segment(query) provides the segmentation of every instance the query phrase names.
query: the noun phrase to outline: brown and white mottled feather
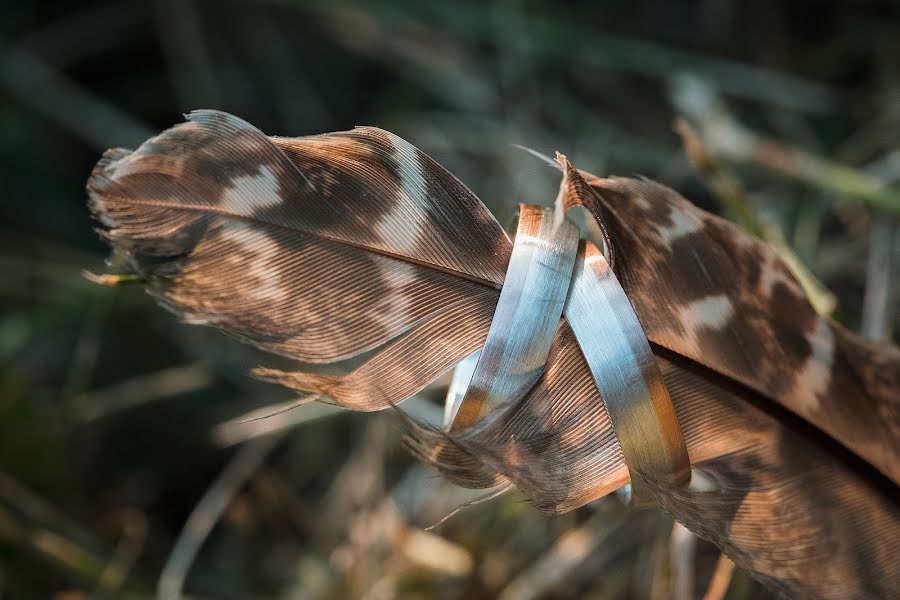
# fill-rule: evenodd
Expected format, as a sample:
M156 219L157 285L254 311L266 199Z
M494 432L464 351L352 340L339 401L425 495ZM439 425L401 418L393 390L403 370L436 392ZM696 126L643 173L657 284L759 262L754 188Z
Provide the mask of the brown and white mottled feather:
M648 180L592 178L590 182L597 193L569 197L595 214L603 215L605 227L617 251L616 272L651 342L706 366L741 383L789 409L876 467L896 484L900 484L900 356L899 349L870 343L816 313L799 285L773 249L720 218L701 210L673 191Z
M292 374L263 369L265 377L330 396L337 402L359 409L375 409L404 400L483 342L511 250L507 235L477 198L460 182L424 154L396 136L375 127L298 139L270 138L237 117L214 111L190 113L187 121L144 143L137 151L110 150L98 164L88 184L92 208L112 244L127 256L132 269L148 278L148 291L188 322L213 325L262 348L307 363L347 363L353 357L365 358L341 380L312 373ZM439 341L442 353L422 352L435 343L434 327L416 328L438 318L453 331ZM412 351L420 360L407 360Z
M270 351L298 359L297 373L258 369L259 376L296 388L317 392L350 409L375 410L398 404L484 342L512 248L509 239L474 194L428 157L398 137L373 128L302 138L269 138L245 122L224 113L201 111L133 151L112 150L100 161L90 181L91 206L106 235L163 304L190 322L214 325ZM640 180L584 178L568 162L559 200L566 206L582 205L602 223L613 265L652 343L683 430L691 460L715 485L716 491L672 489L650 482L661 505L697 533L719 545L735 562L778 590L794 597L837 598L892 597L900 591L900 506L898 502L900 361L897 350L867 343L814 313L790 273L767 247L659 185ZM456 483L479 488L514 484L547 514L572 510L627 483L628 473L608 415L570 328L562 321L543 377L521 402L452 435L408 420L410 449Z

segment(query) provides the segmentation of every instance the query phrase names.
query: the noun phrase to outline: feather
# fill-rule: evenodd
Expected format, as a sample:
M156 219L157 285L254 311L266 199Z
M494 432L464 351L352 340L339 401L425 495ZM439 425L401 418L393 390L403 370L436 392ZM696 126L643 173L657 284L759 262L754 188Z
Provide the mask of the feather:
M211 324L265 349L298 360L298 372L257 369L260 377L323 395L350 409L375 410L396 405L484 343L511 251L510 240L476 197L439 165L403 140L372 127L306 138L270 138L231 115L203 110L131 152L114 149L100 160L89 183L92 209L105 235L162 304L190 322ZM648 482L660 505L698 534L716 543L739 565L784 594L821 598L890 597L900 591L898 480L900 357L898 350L866 343L813 311L790 273L767 247L656 183L633 179L584 177L567 162L558 201L563 207L582 206L599 223L612 264L653 347L680 422L691 461L706 484L677 489L657 481ZM450 433L406 419L410 450L457 483L475 488L515 485L550 515L574 509L625 484L629 475L604 405L568 323L562 320L542 377L523 400L506 410L492 412L469 428Z
M569 196L571 202L580 204L604 221L604 228L616 249L617 263L613 266L651 342L729 377L785 407L869 462L898 485L900 481L900 352L897 348L872 344L830 320L817 314L795 279L774 250L720 218L701 210L674 192L652 181L590 178L595 193Z
M511 250L509 238L478 199L462 184L424 154L390 133L372 128L299 139L269 138L241 119L215 111L191 112L186 122L160 134L134 151L110 150L97 165L88 185L92 210L113 246L127 257L131 268L148 279L148 289L162 304L189 322L212 325L262 348L306 363L346 365L349 358L366 359L349 372L341 395L332 378L262 370L261 375L330 395L349 406L364 409L365 395L377 400L376 409L402 401L483 342ZM453 333L435 343L434 327L415 329L438 317L453 325ZM422 356L413 367L397 350ZM438 343L442 352L422 353L423 347ZM382 394L383 380L396 386Z

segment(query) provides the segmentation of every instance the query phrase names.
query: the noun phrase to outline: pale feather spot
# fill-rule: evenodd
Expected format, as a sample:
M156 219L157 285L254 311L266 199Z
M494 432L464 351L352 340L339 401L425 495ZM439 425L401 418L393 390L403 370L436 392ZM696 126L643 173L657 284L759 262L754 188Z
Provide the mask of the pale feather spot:
M788 397L795 410L808 413L819 408L820 402L820 397L828 391L831 382L835 351L835 344L834 335L826 319L817 318L815 329L806 336L811 346L811 354L797 375Z
M181 316L182 322L189 325L207 325L211 324L209 316L190 313L186 313Z
M640 208L645 211L651 211L652 205L644 196L640 195L636 195L634 198L634 203Z
M290 289L280 284L276 264L280 257L282 250L278 242L261 230L242 224L237 224L223 230L222 236L240 248L231 255L239 258L243 277L252 282L247 291L254 299L266 301L276 306L290 299Z
M392 141L395 147L395 156L402 167L399 172L400 176L400 186L397 191L397 199L376 226L376 231L381 239L390 241L390 246L402 252L410 254L416 250L420 236L428 226L428 211L426 194L427 186L421 165L417 157L417 151L412 145L398 137L393 137Z
M409 288L419 274L414 266L404 262L385 260L382 264L380 271L383 279L387 285L387 298L382 300L383 308L379 313L379 318L386 327L394 323L405 321L408 315L415 307L410 296Z
M221 205L227 211L245 215L251 214L257 210L270 208L280 205L283 200L280 192L277 178L270 168L266 166L260 166L258 174L236 177L231 185L224 193Z
M804 294L802 289L793 278L787 273L785 268L779 268L776 262L778 259L774 253L767 253L765 261L762 266L761 270L760 283L761 292L770 298L777 284L782 284L792 291L800 295Z
M734 315L733 304L727 295L723 294L708 296L690 303L679 310L679 320L685 335L685 341L691 349L699 352L699 335L702 329L718 330L724 328Z
M701 223L697 218L685 212L673 208L670 214L671 225L657 227L657 231L663 241L669 246L678 239L696 232L701 229Z

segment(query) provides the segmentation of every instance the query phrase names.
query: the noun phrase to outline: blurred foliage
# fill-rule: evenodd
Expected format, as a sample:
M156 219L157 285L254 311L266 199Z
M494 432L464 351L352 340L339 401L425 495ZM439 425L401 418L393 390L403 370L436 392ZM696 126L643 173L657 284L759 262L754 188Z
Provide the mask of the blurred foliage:
M213 331L178 324L136 287L102 288L82 278L81 269L103 272L105 254L85 207L84 182L101 151L110 146L132 147L196 107L232 111L272 134L301 135L371 124L390 129L418 145L465 181L503 221L520 201L549 203L556 184L554 173L513 144L566 153L579 167L599 174L646 175L674 187L705 208L775 228L788 247L837 298L837 316L847 325L884 338L894 330L898 237L893 199L900 168L900 8L896 2L758 1L458 2L249 0L196 0L45 2L0 0L0 457L0 591L4 598L150 597L161 579L197 598L450 598L503 597L667 598L672 590L670 519L653 511L628 512L612 497L561 517L545 518L514 494L470 506L429 533L422 529L478 495L454 488L407 458L394 415L352 415L315 405L254 421L240 420L248 411L291 401L289 392L251 381L247 369L273 361ZM690 164L672 125L678 116L689 119L742 185L739 215ZM714 126L724 120L736 131L778 140L778 148L839 166L832 180L754 155L737 155ZM692 587L702 596L719 556L715 549L698 541ZM766 592L738 571L727 598L766 597ZM172 559L173 545L194 508L193 525L212 530L208 539L184 537ZM418 399L417 411L437 411L427 399Z

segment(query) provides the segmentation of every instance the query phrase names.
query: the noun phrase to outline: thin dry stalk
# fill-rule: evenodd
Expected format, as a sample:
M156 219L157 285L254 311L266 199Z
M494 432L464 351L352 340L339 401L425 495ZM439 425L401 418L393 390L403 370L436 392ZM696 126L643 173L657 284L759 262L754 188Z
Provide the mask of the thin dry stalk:
M715 570L703 599L704 600L723 600L730 585L734 571L734 563L723 554L721 553Z
M158 583L157 592L158 598L165 600L175 600L183 597L183 586L188 572L202 545L238 491L258 469L280 439L280 434L259 438L248 442L238 450L230 462L209 488L188 518L175 544L163 569Z

